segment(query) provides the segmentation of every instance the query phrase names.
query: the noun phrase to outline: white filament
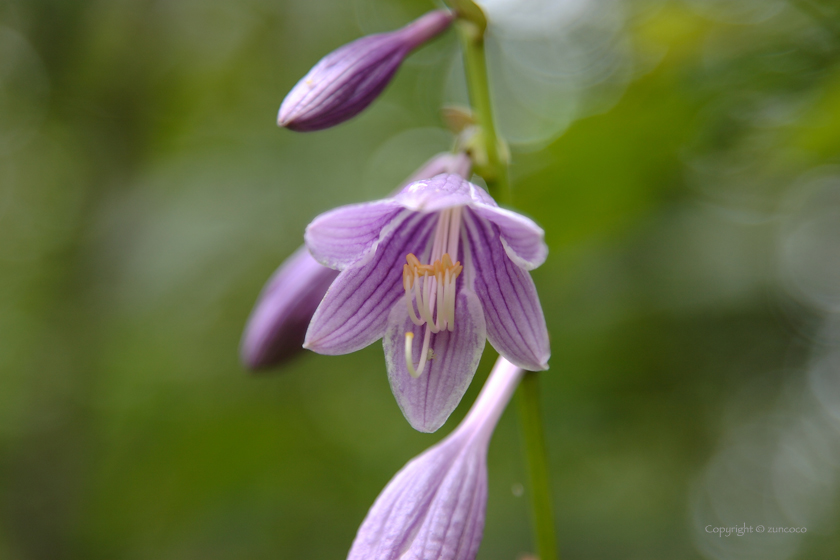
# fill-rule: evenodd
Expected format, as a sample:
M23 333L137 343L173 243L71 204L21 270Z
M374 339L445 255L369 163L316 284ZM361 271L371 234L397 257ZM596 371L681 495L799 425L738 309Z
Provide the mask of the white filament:
M407 331L405 341L406 366L409 372L415 378L422 374L429 356L430 335L445 329L452 332L454 328L457 279L463 268L457 260L461 229L462 208L458 207L440 211L433 239L429 265L424 265L412 254L407 256L403 272L403 281L405 292L405 299L411 321L418 326L426 325L419 365L414 367L412 353L413 333ZM418 308L415 313L414 302Z

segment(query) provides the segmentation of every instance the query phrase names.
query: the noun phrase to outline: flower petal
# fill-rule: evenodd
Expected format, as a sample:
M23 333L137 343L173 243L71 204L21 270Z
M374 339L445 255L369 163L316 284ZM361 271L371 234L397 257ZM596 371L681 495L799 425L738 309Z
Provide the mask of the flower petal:
M252 370L267 368L278 364L301 352L307 327L322 298L338 274L335 270L325 267L313 259L305 247L301 247L282 264L267 283L254 308L243 335L240 351L242 361Z
M391 388L405 417L416 430L424 432L433 432L440 428L461 400L476 370L485 345L486 331L484 316L479 300L472 291L462 287L456 301L454 329L451 333L445 330L431 336L430 347L432 356L419 376L414 379L408 372L405 355L405 333L413 332L412 357L415 367L419 363L426 326L417 326L410 320L405 302L397 302L389 318L387 330L383 339L383 345Z
M319 353L333 355L350 353L365 347L383 336L390 311L403 295L402 272L407 253L421 254L427 244L436 219L434 215L430 216L415 214L398 228L391 229L388 237L382 240L376 250L368 254L368 260L362 260L342 271L333 283L315 313L307 331L304 347Z
M409 214L389 199L375 202L343 206L322 214L315 218L306 229L305 237L306 245L316 260L331 268L343 269L359 261L376 249L379 242L390 234L393 229L399 226Z
M475 290L484 308L488 339L495 349L512 363L524 369L534 371L546 369L550 351L547 329L535 286L528 272L509 258L503 244L499 226L477 216L471 210L464 213L463 217L469 241L468 245L470 253L467 266L471 263L475 270L474 279Z
M431 178L412 182L400 191L393 200L408 209L420 212L435 212L449 208L468 205L474 202L473 189L481 189L473 185L459 175L450 173L442 173Z
M485 518L487 495L487 472L485 452L472 448L466 448L446 474L435 495L423 524L414 538L406 558L432 558L438 560L474 560L482 538Z
M486 443L477 443L460 434L455 434L411 461L396 474L374 503L359 530L347 560L394 560L403 559L446 560L473 560L480 544L484 526L487 492Z
M465 177L470 175L472 167L472 161L468 155L464 152L453 153L449 152L444 152L434 156L429 160L407 179L406 179L397 192L399 192L412 183L422 180L429 179L441 174L454 174Z
M474 213L498 226L501 233L501 240L507 254L517 265L526 270L531 270L543 264L548 254L548 249L544 241L544 231L532 220L515 212L494 206L482 205L471 206Z

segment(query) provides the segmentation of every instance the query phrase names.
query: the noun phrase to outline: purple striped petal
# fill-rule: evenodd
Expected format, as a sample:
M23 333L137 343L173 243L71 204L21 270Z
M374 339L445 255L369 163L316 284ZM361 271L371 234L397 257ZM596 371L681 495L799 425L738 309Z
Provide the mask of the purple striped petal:
M461 400L475 373L485 345L486 333L484 314L476 294L462 287L456 301L454 330L450 332L445 330L431 336L432 359L427 362L423 371L418 378L413 378L408 372L405 356L405 333L411 331L414 335L412 353L415 367L419 364L426 326L417 326L410 320L405 302L397 302L388 320L388 327L383 339L383 345L391 388L405 417L416 430L423 432L434 432L442 426Z
M246 366L253 370L268 368L277 365L301 352L307 327L316 309L338 272L323 266L313 259L305 247L301 247L281 265L265 286L252 312L243 335L240 350L241 359Z
M343 269L361 260L375 250L378 244L403 222L409 213L402 209L390 199L380 201L344 206L322 214L315 218L306 228L305 237L306 244L314 258L326 266L338 269Z
M487 480L486 457L489 441L495 426L520 380L523 371L500 357L467 416L456 429L442 441L411 461L393 477L372 506L358 532L347 560L475 560L482 537L487 497Z
M550 356L548 333L536 289L529 273L509 258L502 242L500 227L476 215L470 210L463 213L471 254L471 262L475 272L475 290L483 306L487 328L487 337L495 349L512 363L524 369L534 371L548 369L547 362Z
M501 240L507 254L517 265L526 270L531 270L543 264L548 254L548 249L544 241L544 231L533 221L517 213L494 206L480 205L472 205L473 213L497 225L501 233Z
M361 526L348 556L348 560L473 560L477 553L483 532L487 494L486 441L470 441L468 432L456 434L409 462L391 481L377 499Z
M364 37L343 46L324 57L298 82L284 100L278 114L278 125L300 132L320 130L342 123L361 112L376 99L389 83L406 55L412 50L440 33L450 25L454 15L444 10L437 10L427 14L400 30Z
M342 271L333 283L315 313L307 331L304 347L319 353L331 355L345 354L356 351L369 345L383 336L391 309L405 293L401 279L407 253L421 254L426 247L435 222L436 216L414 214L399 227L391 230L387 238L383 239L375 252L369 254L369 260L358 262Z

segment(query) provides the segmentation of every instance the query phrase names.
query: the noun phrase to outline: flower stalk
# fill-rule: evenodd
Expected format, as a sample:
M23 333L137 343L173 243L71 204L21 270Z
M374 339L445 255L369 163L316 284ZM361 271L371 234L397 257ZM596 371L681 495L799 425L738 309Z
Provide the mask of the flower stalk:
M469 98L479 130L471 147L476 172L484 178L493 197L502 204L510 204L511 196L507 166L508 162L495 126L486 61L484 36L486 27L486 20L478 7L470 0L454 2L459 18L455 24L462 48ZM466 8L470 5L481 14L479 18L471 8Z
M539 383L538 372L526 372L519 386L518 393L520 425L522 430L524 448L528 465L529 484L534 538L538 555L541 560L557 560L559 557L557 549L548 461L542 424L542 417L539 399Z
M451 4L458 17L455 24L463 52L466 80L470 102L479 131L474 138L471 152L474 162L474 171L485 179L491 195L502 204L511 204L512 198L508 173L508 158L495 126L486 61L485 40L486 20L480 8L470 0L451 0ZM549 468L544 438L539 398L538 372L526 372L519 386L519 398L520 420L529 475L530 496L536 549L539 560L559 560L551 496Z

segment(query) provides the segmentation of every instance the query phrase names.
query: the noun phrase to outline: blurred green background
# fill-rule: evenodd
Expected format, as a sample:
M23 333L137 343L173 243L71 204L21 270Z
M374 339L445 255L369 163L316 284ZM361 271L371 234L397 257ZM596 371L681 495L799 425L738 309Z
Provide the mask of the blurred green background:
M277 129L274 116L284 95L323 54L365 33L392 30L435 6L426 0L0 0L0 559L344 559L364 513L401 465L449 432L472 402L494 359L489 351L462 405L438 434L418 434L404 421L389 390L380 344L341 358L306 354L274 374L252 377L238 363L239 335L264 281L300 243L308 220L334 206L384 196L426 159L452 143L438 115L440 104L464 100L456 40L451 32L411 56L381 99L359 118L329 131L302 135ZM516 206L544 226L551 256L534 274L551 332L553 355L542 385L561 552L566 559L840 559L837 511L840 445L840 10L829 0L489 0L491 69L500 122L511 143ZM532 548L516 414L513 406L503 417L490 447L488 517L479 559L515 559ZM717 537L706 526L806 526L807 533Z

